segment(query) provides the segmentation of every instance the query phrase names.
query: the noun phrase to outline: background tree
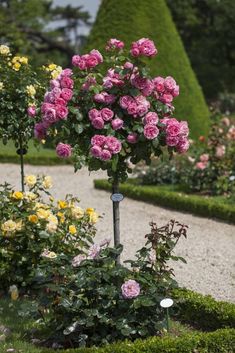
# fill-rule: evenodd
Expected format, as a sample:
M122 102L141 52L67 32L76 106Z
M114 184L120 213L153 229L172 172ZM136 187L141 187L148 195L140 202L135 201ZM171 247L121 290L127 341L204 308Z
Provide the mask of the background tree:
M13 50L31 56L35 65L41 64L49 61L53 61L61 65L65 65L69 63L70 59L74 52L79 50L83 37L80 36L78 28L82 24L90 25L90 16L88 12L83 10L81 6L76 7L68 6L61 6L53 7L53 0L0 0L0 43L5 44L9 44Z
M234 46L235 40L235 0L230 0L166 0L172 12L173 18L180 33L193 67L205 94L208 99L215 99L220 92L235 92L235 50Z

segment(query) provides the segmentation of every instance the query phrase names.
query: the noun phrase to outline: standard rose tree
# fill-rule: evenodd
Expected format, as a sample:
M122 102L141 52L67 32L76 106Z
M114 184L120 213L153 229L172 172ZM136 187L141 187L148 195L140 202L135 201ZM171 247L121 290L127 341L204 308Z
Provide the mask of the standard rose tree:
M116 39L110 39L106 46L106 53L104 57L99 51L94 49L84 55L74 55L72 59L73 71L69 69L63 70L56 80L51 81L50 90L46 93L44 101L41 107L42 117L41 122L35 126L35 136L40 139L50 136L54 136L57 144L56 150L58 155L63 158L69 157L72 153L76 171L84 165L88 165L89 170L106 170L113 184L114 193L118 191L118 182L125 180L131 171L129 163L135 164L142 160L150 164L152 156L160 156L165 149L171 156L174 152L183 153L189 149L188 135L189 131L186 121L180 121L172 117L174 110L173 101L179 94L179 87L172 77L150 77L146 61L146 57L150 58L157 55L157 50L153 41L143 38L131 44L130 52L124 50L124 43Z

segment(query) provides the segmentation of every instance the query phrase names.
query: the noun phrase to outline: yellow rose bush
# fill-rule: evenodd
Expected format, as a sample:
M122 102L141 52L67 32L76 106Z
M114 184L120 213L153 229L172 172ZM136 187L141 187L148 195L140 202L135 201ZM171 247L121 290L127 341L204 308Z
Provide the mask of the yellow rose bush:
M50 176L38 177L34 175L25 175L25 181L26 191L22 192L14 189L8 184L0 185L0 288L9 290L9 286L16 285L19 289L22 287L29 287L37 274L37 269L40 262L44 258L53 259L57 257L57 253L67 256L72 256L85 253L93 243L93 238L96 232L95 225L99 217L93 208L83 209L79 205L79 200L71 195L66 196L64 200L55 200L51 195L49 190L52 186L52 180Z

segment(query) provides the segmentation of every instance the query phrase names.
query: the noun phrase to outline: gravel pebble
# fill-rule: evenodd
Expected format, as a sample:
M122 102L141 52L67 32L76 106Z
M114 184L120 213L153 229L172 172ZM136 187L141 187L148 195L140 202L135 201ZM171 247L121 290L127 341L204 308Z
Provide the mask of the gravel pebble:
M124 245L123 260L134 256L136 250L140 248L144 243L144 235L149 232L149 221L156 221L159 225L163 225L171 219L175 219L185 224L189 225L188 238L180 240L177 246L176 251L177 255L183 256L187 261L186 265L180 262L174 263L174 266L176 278L180 285L199 292L203 294L209 294L219 300L235 302L235 226L215 220L199 217L188 214L166 209L152 205L146 203L125 198L120 204L121 214L121 241ZM99 172L95 172L90 175L86 169L79 171L75 174L72 166L56 166L51 167L37 166L26 166L25 169L26 174L38 174L51 175L54 181L54 186L52 190L53 195L57 198L63 198L67 193L71 193L81 199L81 206L86 207L93 207L105 217L99 222L98 227L97 238L99 241L105 238L112 237L112 204L109 193L93 189L93 179L105 177L105 173ZM19 188L20 184L20 173L19 166L10 164L0 164L0 183L7 181Z

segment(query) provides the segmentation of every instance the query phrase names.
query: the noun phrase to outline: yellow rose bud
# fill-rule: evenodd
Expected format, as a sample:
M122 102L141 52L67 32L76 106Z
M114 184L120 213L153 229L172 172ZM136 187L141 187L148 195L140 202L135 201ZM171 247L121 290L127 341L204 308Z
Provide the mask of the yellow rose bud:
M85 213L89 215L95 212L94 208L87 208L85 212L87 212Z
M73 235L76 234L77 231L75 226L74 225L70 225L69 228L69 233Z
M38 223L38 219L37 215L30 215L29 214L28 219L31 223L37 224Z
M89 217L89 222L93 224L97 223L97 222L99 218L99 217L98 213L94 212L90 214Z
M29 175L24 177L26 178L24 179L26 184L30 187L32 187L36 184L37 180L36 176L34 175Z
M26 90L27 94L31 97L34 97L36 93L36 90L34 86L33 85L30 85L26 86Z
M49 176L45 176L43 180L43 186L45 189L49 189L51 188L53 184L52 183L52 178Z
M58 202L58 207L59 209L63 209L67 207L68 205L66 201L60 200Z
M0 54L6 56L4 55L8 55L10 52L10 50L8 46L4 45L0 45Z
M22 200L23 198L23 193L19 191L15 191L14 193L13 191L12 198L13 198L17 200Z
M12 285L11 287L10 285L9 292L11 295L11 299L14 300L14 301L18 299L19 295L19 293L18 289L16 285Z

